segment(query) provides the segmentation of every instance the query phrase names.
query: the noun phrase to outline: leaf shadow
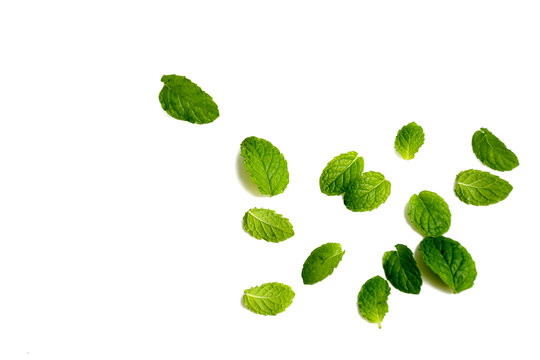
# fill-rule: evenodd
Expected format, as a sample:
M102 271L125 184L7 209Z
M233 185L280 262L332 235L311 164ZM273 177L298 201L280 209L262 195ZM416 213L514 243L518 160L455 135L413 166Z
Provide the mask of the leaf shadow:
M240 151L237 156L236 166L237 170L237 176L240 181L246 190L251 194L258 197L264 197L259 191L257 186L251 179L249 174L244 165L242 156L241 156Z
M453 294L452 289L441 280L439 276L432 271L423 261L420 254L419 250L419 246L418 244L414 252L414 257L417 263L417 265L422 275L423 280L434 288L444 293Z

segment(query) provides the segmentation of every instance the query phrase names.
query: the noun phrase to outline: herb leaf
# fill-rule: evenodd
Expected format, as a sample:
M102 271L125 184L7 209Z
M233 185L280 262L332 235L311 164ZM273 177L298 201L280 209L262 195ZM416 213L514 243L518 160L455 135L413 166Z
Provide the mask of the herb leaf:
M339 243L327 243L315 249L314 249L304 263L302 271L302 276L304 284L311 285L323 280L327 277L332 274L334 270L338 265L342 258L345 252Z
M427 191L421 191L418 195L414 195L410 198L408 206L408 217L413 226L424 236L438 236L444 234L449 230L451 222L451 214L448 205L440 196L433 192Z
M397 134L395 141L395 148L398 153L400 153L404 160L408 160L413 159L415 155L423 144L425 139L424 134L422 127L418 125L414 122L411 122L400 129Z
M383 259L383 266L386 278L395 288L403 292L413 294L419 294L422 286L422 279L420 271L413 256L412 251L405 245L398 244L395 246L398 251L393 251L385 252Z
M484 206L494 204L505 199L513 189L512 185L505 180L488 172L470 169L459 173L456 178L455 188L455 192L458 198L465 203L478 206Z
M363 158L358 156L356 152L353 151L341 154L333 158L326 166L322 173L319 181L321 192L327 195L339 195L345 192L352 181L362 173L364 166L364 162Z
M276 282L272 282L253 287L244 291L243 301L246 307L253 312L262 315L275 315L285 310L292 302L295 295L294 291L287 285Z
M472 143L473 151L479 160L485 165L495 170L502 171L508 171L513 169L519 165L519 161L516 155L498 138L487 129L486 128L482 128L475 132L472 139Z
M377 323L381 329L381 323L385 315L388 311L388 307L387 300L391 290L386 280L379 276L375 276L364 283L358 295L358 307L361 314L366 320L372 323Z
M279 150L267 140L255 137L248 137L241 143L241 154L244 159L244 165L249 173L252 180L258 187L259 191L263 194L273 196L282 193L289 183L289 174L286 160Z
M293 227L289 220L281 215L272 210L257 208L252 208L245 213L243 220L244 229L252 236L258 239L263 239L270 242L278 242L286 240L294 235Z
M391 184L381 173L370 171L361 174L356 181L353 182L345 193L344 198L345 205L349 210L357 212L370 211L375 209L384 203L390 195L391 189Z
M203 91L199 86L192 82L184 76L178 76L179 75L164 75L161 79L164 85L159 95L159 99L162 107L168 114L174 118L197 124L203 124L210 123L219 117L219 112L218 107L210 95Z
M440 277L442 281L453 289L454 293L458 293L472 287L476 278L477 274L475 263L466 249L458 242L446 237L441 236L439 237L427 237L419 244L419 251L423 261L434 273Z

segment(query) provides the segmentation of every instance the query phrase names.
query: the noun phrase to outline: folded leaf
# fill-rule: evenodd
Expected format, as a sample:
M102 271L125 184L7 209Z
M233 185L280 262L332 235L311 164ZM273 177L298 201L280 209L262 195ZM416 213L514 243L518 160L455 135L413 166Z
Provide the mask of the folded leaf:
M409 201L407 213L410 221L417 230L425 236L438 236L445 233L449 230L451 222L451 215L448 204L440 196L433 192L427 191L423 191L416 195L416 194L411 197Z
M519 165L519 161L516 155L498 138L487 129L486 128L482 128L475 132L472 139L472 143L473 151L479 160L485 165L495 170L502 171L508 171L513 169Z
M390 288L386 280L379 276L375 276L365 282L358 295L358 307L361 314L366 320L372 323L377 323L381 329L381 323L385 315L388 311L388 306L387 302L390 292Z
M302 276L304 284L314 284L325 279L327 277L332 274L335 268L337 267L343 256L345 251L343 251L339 243L327 243L313 250L303 265Z
M244 295L243 298L245 306L250 310L255 313L263 315L275 315L285 310L292 302L295 295L294 291L287 285L276 282L272 282L253 287L244 291Z
M294 235L293 227L287 218L286 218L272 210L257 208L252 208L244 214L243 223L244 228L249 234L258 239L263 239L270 242L278 242L286 240Z
M488 172L470 169L459 173L456 178L455 188L455 192L458 198L465 203L478 206L484 206L494 204L507 198L510 193L513 189L512 185L505 180Z
M424 142L424 133L422 127L418 125L414 122L412 122L402 127L400 130L399 130L395 140L395 148L398 153L400 153L404 160L408 160L413 159L415 155L423 144Z
M383 259L383 266L386 278L395 288L403 292L413 294L419 294L422 286L422 279L420 271L413 256L412 252L406 245L397 244L396 247L397 251L393 251L385 252Z
M375 209L384 203L390 195L391 189L391 184L381 173L370 171L361 174L356 181L353 182L345 193L344 198L345 205L349 210L357 212L370 211Z
M286 160L279 150L267 140L255 137L248 137L241 143L241 154L244 159L244 163L245 167L249 173L252 180L258 187L259 191L263 194L273 196L282 193L289 183L289 174Z
M358 156L356 152L352 151L347 153L341 154L333 158L326 166L322 173L319 181L321 192L327 195L339 195L344 193L350 185L352 181L359 177L363 170L364 166L364 162L363 158Z
M204 92L199 86L192 82L184 76L172 75L164 75L160 80L165 84L159 95L159 99L163 109L171 116L177 119L186 121L197 124L203 124L210 123L219 117L219 112L218 107L210 95Z
M419 244L419 251L423 261L434 273L440 277L442 281L453 289L454 293L458 293L472 287L476 278L477 274L475 263L466 249L458 242L446 237L441 236L439 237L427 237Z

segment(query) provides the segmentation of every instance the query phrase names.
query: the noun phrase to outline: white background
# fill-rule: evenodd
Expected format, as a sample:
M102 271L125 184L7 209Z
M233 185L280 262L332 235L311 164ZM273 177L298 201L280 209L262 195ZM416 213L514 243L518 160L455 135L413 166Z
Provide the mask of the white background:
M540 4L536 1L252 1L116 1L5 1L0 6L0 343L0 359L187 359L386 358L443 359L489 357L538 359L538 251L538 148L540 80ZM404 212L409 196L422 190L436 191L448 202L453 216L448 236L463 243L477 263L478 275L473 288L457 295L447 293L425 277L420 296L392 291L382 330L360 318L355 301L361 285L373 275L383 275L381 256L399 242L415 249L422 237L407 224ZM471 168L490 171L475 158L470 145L472 134L481 127L488 127L518 155L521 165L511 172L497 173L515 187L505 201L485 208L461 203L452 192L456 173ZM365 170L381 171L392 183L392 194L384 205L368 214L346 211L341 198L322 195L317 184L322 169L333 156L353 149L365 158ZM291 182L283 194L270 198L255 195L239 160L239 144L251 135L270 139L288 159ZM161 109L158 99L163 74L185 75L206 90L219 105L221 116L212 124L200 126L172 119ZM242 290L271 280L289 284L297 294L286 312L272 318L253 314L241 305ZM252 238L241 229L244 211L256 206L274 209L291 219L297 235L277 245ZM303 286L300 274L303 261L314 248L327 242L340 242L347 253L333 275L317 285ZM403 161L392 148L397 129L412 120L423 126L427 139L414 161Z

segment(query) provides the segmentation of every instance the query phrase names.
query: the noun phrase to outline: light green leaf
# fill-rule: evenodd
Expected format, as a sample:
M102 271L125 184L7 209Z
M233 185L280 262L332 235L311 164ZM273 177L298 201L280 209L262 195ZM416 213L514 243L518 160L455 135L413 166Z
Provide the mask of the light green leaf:
M453 289L454 293L458 293L472 287L476 278L477 274L475 263L466 249L458 242L446 237L441 236L439 237L427 237L419 244L419 251L423 261L434 273L440 277L442 281Z
M304 284L314 284L325 279L327 277L332 274L334 270L338 265L342 258L345 252L339 243L327 243L315 249L314 249L304 263L302 271L302 276Z
M408 205L408 217L413 226L424 236L438 236L444 234L449 230L451 222L451 214L447 203L440 196L433 192L427 191L423 191L416 195L416 194L411 197Z
M400 129L397 134L395 141L395 148L398 153L400 153L404 160L408 160L413 159L415 155L419 150L424 143L424 133L422 127L418 125L414 122L411 122Z
M276 282L272 282L253 287L244 291L244 295L243 298L245 306L250 310L255 313L263 315L275 315L284 311L287 307L291 305L295 294L290 286Z
M512 185L505 180L488 172L470 169L459 173L456 178L455 188L455 192L458 198L465 203L478 206L484 206L494 204L507 198L510 193L513 189Z
M361 314L366 320L372 323L377 323L381 329L381 323L385 315L388 311L388 307L387 300L391 290L386 280L379 276L375 276L364 283L358 295L358 307Z
M327 195L339 195L345 192L353 180L359 177L363 170L364 166L364 162L363 158L358 156L356 152L352 151L347 153L341 154L333 158L326 166L322 173L319 181L321 192Z
M383 266L386 278L395 288L403 292L413 294L419 294L422 286L422 279L420 271L413 256L412 251L405 245L398 244L395 246L398 251L393 251L385 252L383 259Z
M345 193L344 198L345 205L349 210L357 212L370 211L375 209L385 202L389 196L391 191L391 184L381 173L370 171L361 174L356 181L353 182Z
M513 169L519 165L519 161L516 155L498 138L487 129L486 128L482 128L475 132L472 139L472 143L473 151L479 160L485 165L495 170L502 171L508 171Z
M282 193L289 183L289 174L286 160L279 150L267 140L255 137L248 137L241 143L241 154L244 159L244 165L249 173L252 180L258 187L259 191L263 194L273 196Z
M243 220L243 224L244 228L249 234L258 239L263 239L270 242L278 242L286 240L294 235L293 227L287 218L286 218L272 210L257 208L252 208L245 213Z
M184 76L172 75L164 75L161 79L164 85L159 95L159 99L163 109L171 116L177 119L186 121L197 124L204 124L213 122L219 115L218 107L210 95L203 91L199 86L192 82Z

